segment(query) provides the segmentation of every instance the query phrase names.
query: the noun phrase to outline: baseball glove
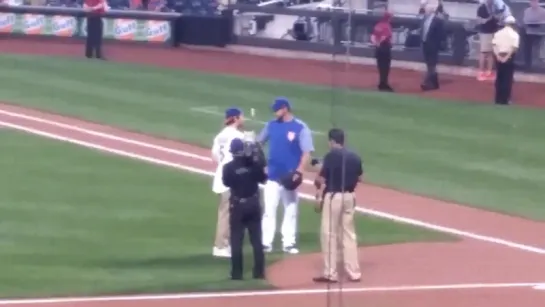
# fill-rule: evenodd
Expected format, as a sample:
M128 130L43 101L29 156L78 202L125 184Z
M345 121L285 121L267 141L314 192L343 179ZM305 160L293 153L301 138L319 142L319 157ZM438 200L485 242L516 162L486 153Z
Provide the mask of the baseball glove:
M303 180L303 176L301 172L295 171L290 173L284 177L280 180L280 184L287 190L292 191L296 189L301 185Z

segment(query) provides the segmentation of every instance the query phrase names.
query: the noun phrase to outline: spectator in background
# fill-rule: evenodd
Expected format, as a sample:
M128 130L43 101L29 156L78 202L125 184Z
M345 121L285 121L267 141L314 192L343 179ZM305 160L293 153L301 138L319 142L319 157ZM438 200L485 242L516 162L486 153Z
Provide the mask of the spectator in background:
M130 9L135 10L137 10L141 8L142 4L141 0L132 0L128 1L130 2Z
M493 80L495 77L493 72L494 68L494 62L495 60L493 52L492 40L494 35L499 29L499 23L498 14L496 11L495 0L486 0L481 4L480 4L477 10L477 18L479 22L479 34L480 46L479 67L479 71L477 77L478 81Z
M512 16L508 16L504 21L505 27L495 33L492 41L494 53L496 57L497 73L495 85L495 103L501 105L506 105L511 103L512 86L513 86L515 68L514 59L519 46L520 37L518 33L514 28L516 25L516 19Z
M9 0L2 2L6 4L9 6L18 6L23 5L23 0Z
M507 17L512 16L512 13L508 5L502 0L492 0L493 4L494 11L496 14L497 19L500 21L500 25L503 25L503 21L507 19ZM480 0L481 2L482 3L483 3L489 0Z
M543 32L543 26L545 26L545 8L541 7L538 0L530 0L530 7L525 10L523 17L523 22L525 26L526 32L523 49L524 49L524 57L526 66L529 70L531 67L533 58L536 54L539 55L541 44ZM533 29L536 32L532 32Z
M378 90L392 92L393 90L389 84L389 74L391 66L391 52L392 46L391 41L392 33L391 18L392 16L390 12L385 12L383 17L374 27L371 37L371 41L375 47L375 54L376 62L379 73L379 79Z
M44 0L30 0L26 3L24 4L35 6L46 6L47 4L48 3Z
M158 11L163 11L166 7L166 1L164 0L149 0L149 4L148 5L147 10L155 11L160 12Z
M437 69L436 70L439 59L439 53L441 45L445 38L444 20L441 14L437 13L438 6L437 2L433 3L425 3L422 8L424 13L422 17L421 26L421 36L423 57L426 65L426 74L420 88L424 91L436 90L439 89L440 85Z
M126 10L130 8L130 1L126 0L110 0L106 3L112 8L110 9L119 10Z
M105 12L107 8L106 0L84 0L84 8L87 13L86 26L86 30L87 34L86 41L85 53L86 57L90 59L94 57L98 59L105 60L102 53L103 31L103 24L102 17Z

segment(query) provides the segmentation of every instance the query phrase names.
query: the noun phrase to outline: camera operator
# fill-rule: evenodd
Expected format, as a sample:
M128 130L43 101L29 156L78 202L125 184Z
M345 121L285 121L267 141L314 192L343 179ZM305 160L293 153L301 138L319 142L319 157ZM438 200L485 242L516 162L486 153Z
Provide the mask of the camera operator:
M224 166L222 180L224 185L230 189L230 218L229 222L231 237L230 235L231 255L231 280L243 280L243 253L242 246L245 228L248 229L250 241L252 245L254 259L253 278L258 279L264 279L265 262L262 241L262 216L259 192L259 184L264 183L267 179L264 169L266 165L265 162L265 156L259 144L255 143L245 142L236 137L230 144L230 151L233 156L233 160Z

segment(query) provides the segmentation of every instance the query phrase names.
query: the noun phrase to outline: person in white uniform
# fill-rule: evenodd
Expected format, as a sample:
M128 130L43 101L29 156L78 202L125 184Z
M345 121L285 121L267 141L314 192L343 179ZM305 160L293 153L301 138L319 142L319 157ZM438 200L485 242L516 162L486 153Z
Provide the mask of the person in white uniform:
M217 257L223 257L227 258L231 257L231 252L229 244L230 235L229 230L229 199L230 195L229 188L224 185L222 181L223 171L223 166L234 158L228 149L233 139L245 139L245 134L242 130L244 119L242 111L238 108L230 108L225 111L225 126L214 139L212 149L212 157L217 165L212 188L213 192L219 195L220 200L218 208L216 235L213 251L213 255Z

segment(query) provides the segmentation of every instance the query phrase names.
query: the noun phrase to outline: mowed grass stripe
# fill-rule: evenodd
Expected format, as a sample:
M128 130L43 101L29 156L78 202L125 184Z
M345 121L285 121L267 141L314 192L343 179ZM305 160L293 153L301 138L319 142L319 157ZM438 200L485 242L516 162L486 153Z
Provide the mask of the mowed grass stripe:
M368 181L426 195L538 219L545 219L545 209L539 187L544 184L545 161L542 157L545 147L542 136L545 124L541 110L516 108L497 108L493 106L440 102L414 97L377 93L340 90L334 92L326 87L310 86L194 72L114 63L95 63L74 59L9 56L0 58L6 69L0 75L0 81L6 85L0 92L0 98L21 104L181 140L209 147L213 137L221 127L221 118L192 111L193 107L214 106L220 111L234 104L245 109L256 108L258 120L266 121L270 119L269 105L273 97L284 94L293 100L295 110L314 130L327 132L333 121L345 129L349 136L350 146L362 153L365 159ZM314 136L319 155L326 151L326 137ZM260 125L248 125L257 129Z
M212 258L211 251L215 228L217 197L210 192L210 178L194 175L92 151L69 144L55 142L2 129L0 135L3 149L0 153L0 167L4 175L0 178L0 208L2 215L0 246L0 297L14 297L105 294L122 293L204 291L268 287L265 283L249 280L242 283L232 283L227 280L228 262ZM372 245L414 241L452 240L445 235L360 215L356 221L360 244ZM319 217L308 203L301 206L300 225L300 247L305 252L318 251L318 239ZM251 261L247 261L246 273L251 274ZM268 261L275 261L283 256L275 254Z

